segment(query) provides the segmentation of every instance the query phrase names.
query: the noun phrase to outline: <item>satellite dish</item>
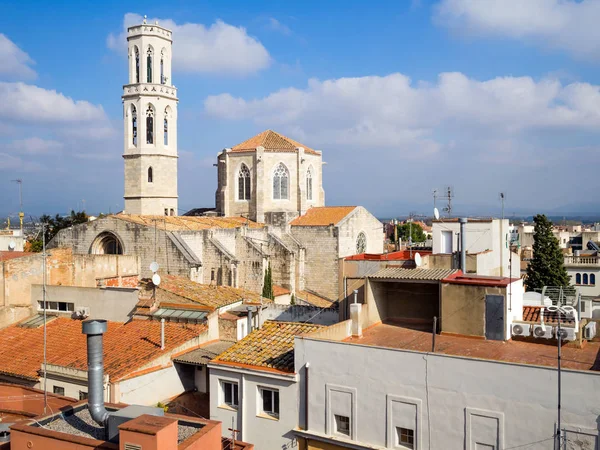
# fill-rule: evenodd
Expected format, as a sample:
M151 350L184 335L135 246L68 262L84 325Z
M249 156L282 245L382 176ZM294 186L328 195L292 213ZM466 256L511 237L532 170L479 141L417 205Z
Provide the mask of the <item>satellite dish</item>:
M159 264L156 262L152 262L149 267L152 272L155 273L159 270Z
M152 277L152 281L155 286L159 286L161 281L161 276L155 273Z
M440 216L439 211L436 206L434 209L434 216L436 220L439 220Z
M15 241L10 241L8 245L8 249L11 251L13 251L16 247L16 245Z
M422 259L421 255L417 252L414 256L414 260L417 267L420 267L422 264Z

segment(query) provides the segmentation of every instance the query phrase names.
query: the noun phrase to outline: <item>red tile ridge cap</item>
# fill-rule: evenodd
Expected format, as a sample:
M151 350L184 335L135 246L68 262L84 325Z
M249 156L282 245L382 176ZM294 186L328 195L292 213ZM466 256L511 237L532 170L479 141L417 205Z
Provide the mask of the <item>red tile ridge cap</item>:
M292 375L296 373L293 371L290 372L286 371L268 367L252 365L243 363L239 363L227 361L216 360L212 360L209 364L216 364L241 368L245 368L253 370L269 372L279 374L288 375Z

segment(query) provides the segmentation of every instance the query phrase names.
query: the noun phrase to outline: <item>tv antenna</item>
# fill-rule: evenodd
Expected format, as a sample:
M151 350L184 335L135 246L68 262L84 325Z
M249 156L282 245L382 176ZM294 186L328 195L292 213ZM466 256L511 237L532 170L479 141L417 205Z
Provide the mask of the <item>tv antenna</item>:
M499 195L501 202L501 218L504 219L504 209L506 196L504 192L500 192Z
M443 208L443 211L446 212L448 217L452 217L452 200L454 197L453 187L449 186L446 188L446 192L445 197L447 201L447 206Z
M436 208L437 204L436 205L437 201L438 193L437 189L434 189L432 193L433 195L434 204L434 208Z
M24 214L23 210L22 193L22 179L14 179L16 180L11 180L19 185L19 194L20 208L19 212L20 226L21 236L23 236L23 224Z

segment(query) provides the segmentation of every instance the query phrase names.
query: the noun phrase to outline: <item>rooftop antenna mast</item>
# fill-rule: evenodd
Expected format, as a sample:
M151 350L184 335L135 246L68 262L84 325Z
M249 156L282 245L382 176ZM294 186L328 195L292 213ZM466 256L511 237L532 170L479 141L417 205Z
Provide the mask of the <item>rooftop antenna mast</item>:
M446 212L448 217L452 217L452 200L454 197L453 187L449 186L446 188L446 192L447 206L443 208L443 211Z
M16 180L11 180L19 185L19 192L20 208L19 212L20 226L21 236L23 236L23 226L24 214L23 210L22 193L22 179L14 179Z
M438 207L437 206L437 201L438 193L437 189L435 189L433 190L433 194L434 208Z
M501 205L501 218L504 219L504 212L505 200L506 196L504 192L500 192L499 197L500 195Z

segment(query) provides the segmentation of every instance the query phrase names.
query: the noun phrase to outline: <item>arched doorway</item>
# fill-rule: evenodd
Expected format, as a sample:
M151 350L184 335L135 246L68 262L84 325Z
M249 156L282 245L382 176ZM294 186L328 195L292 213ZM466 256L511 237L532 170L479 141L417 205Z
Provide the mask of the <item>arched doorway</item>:
M110 232L103 232L97 236L92 245L90 251L91 254L108 254L119 255L123 254L123 246L119 238L114 234Z

